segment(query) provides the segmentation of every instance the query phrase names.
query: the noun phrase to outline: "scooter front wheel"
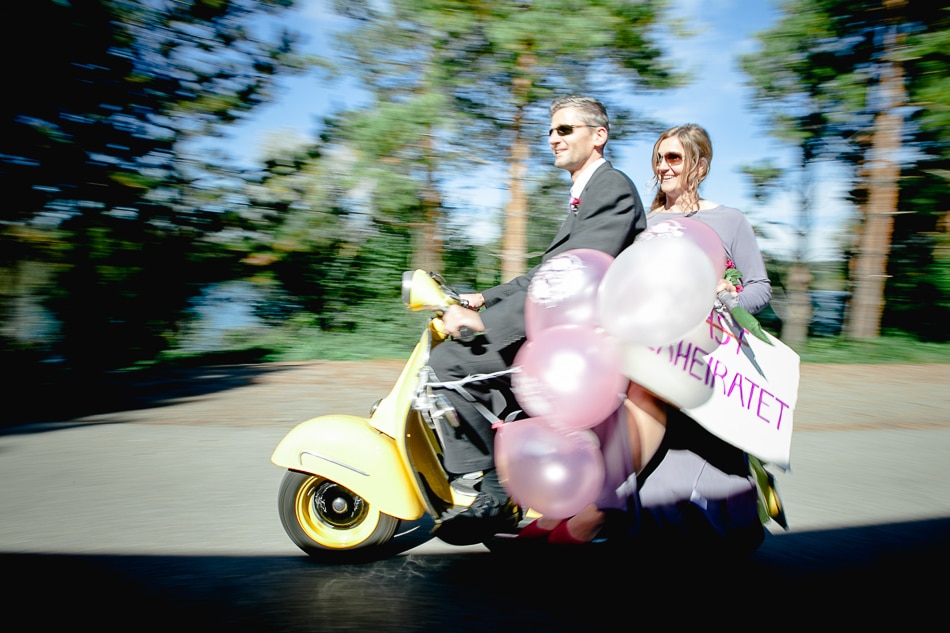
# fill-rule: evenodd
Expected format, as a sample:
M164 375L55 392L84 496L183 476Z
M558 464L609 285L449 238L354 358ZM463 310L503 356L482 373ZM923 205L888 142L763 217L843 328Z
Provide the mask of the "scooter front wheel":
M363 557L370 551L390 542L400 522L397 518L380 512L369 502L345 487L329 479L307 473L288 471L284 476L280 485L278 503L281 522L287 534L299 548L315 559L337 562L351 558Z

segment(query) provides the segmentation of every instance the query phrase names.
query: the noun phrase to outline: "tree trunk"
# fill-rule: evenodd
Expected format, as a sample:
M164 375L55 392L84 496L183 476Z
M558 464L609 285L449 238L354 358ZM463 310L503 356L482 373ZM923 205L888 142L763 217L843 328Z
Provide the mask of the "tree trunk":
M781 340L790 347L797 348L807 342L808 334L808 326L812 313L812 309L809 288L812 278L810 271L804 263L798 262L789 268L786 278L786 286L788 293L788 300L784 310Z
M528 147L518 130L515 142L511 150L511 159L509 177L509 199L505 208L505 212L501 258L502 268L502 281L506 282L524 273L525 271L527 235L526 231L528 211L527 202L523 181L526 170L526 162L528 155Z
M502 282L506 282L524 273L527 256L527 231L528 207L524 184L527 162L530 150L523 131L524 117L524 107L518 106L513 123L514 139L510 153L509 178L509 199L505 207L501 258ZM526 76L514 78L514 96L519 103L525 103L530 81ZM518 65L523 68L533 65L535 58L530 55L522 55L519 59Z
M423 221L413 232L414 236L414 268L418 268L432 272L443 273L443 244L440 227L442 219L442 202L440 194L435 182L435 177L432 167L434 163L431 159L431 145L434 134L426 134L425 139L425 151L428 158L426 182L422 193Z
M785 276L785 285L787 296L783 317L781 336L782 341L793 348L799 348L807 342L809 325L812 314L812 306L809 288L813 277L807 264L808 259L813 195L813 186L810 170L813 151L807 139L801 146L801 194L794 259Z
M901 149L902 117L900 110L906 100L902 66L895 60L896 32L891 29L886 38L887 60L882 70L879 112L876 117L869 172L868 202L856 256L850 317L847 332L850 337L857 339L871 339L879 336L884 304L884 292L889 254L898 199L900 168L897 158Z

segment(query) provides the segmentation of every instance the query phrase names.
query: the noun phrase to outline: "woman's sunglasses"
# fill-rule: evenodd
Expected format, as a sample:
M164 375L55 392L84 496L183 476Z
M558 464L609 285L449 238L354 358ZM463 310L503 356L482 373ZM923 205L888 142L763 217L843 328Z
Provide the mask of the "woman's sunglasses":
M656 154L655 161L658 166L664 159L669 166L673 167L677 166L681 164L683 160L683 156L681 154L673 152L669 152L665 154Z

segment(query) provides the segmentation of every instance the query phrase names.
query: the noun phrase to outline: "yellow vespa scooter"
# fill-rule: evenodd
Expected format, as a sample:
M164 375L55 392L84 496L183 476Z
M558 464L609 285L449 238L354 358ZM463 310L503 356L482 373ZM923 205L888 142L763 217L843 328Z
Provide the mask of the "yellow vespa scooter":
M394 540L401 525L422 519L427 512L434 521L454 506L468 505L475 498L474 481L466 476L454 479L442 468L442 444L438 434L440 419L456 425L455 411L445 399L432 392L436 379L427 365L430 351L448 337L441 317L450 304L465 305L464 300L437 275L418 270L402 273L402 299L412 311L431 310L432 315L390 393L373 405L369 417L338 414L321 416L299 423L279 442L270 459L274 464L287 470L279 488L278 508L282 525L293 542L312 558L329 562L346 562L388 555L400 550ZM763 525L772 519L788 529L773 477L756 458L750 463L759 491L759 511ZM526 511L527 516L538 516L533 510Z
M426 365L431 349L447 338L442 321L443 312L452 304L465 305L464 300L437 275L418 270L402 273L402 298L411 311L432 310L432 316L390 393L373 405L369 418L350 415L325 415L305 421L296 426L279 442L270 459L275 465L287 469L280 486L278 504L282 525L293 542L311 557L326 561L343 562L377 553L393 540L401 523L419 520L427 512L434 520L455 505L468 505L475 496L464 480L456 483L440 464L441 444L436 431L438 419L456 415L446 400L434 395L428 384L436 379Z

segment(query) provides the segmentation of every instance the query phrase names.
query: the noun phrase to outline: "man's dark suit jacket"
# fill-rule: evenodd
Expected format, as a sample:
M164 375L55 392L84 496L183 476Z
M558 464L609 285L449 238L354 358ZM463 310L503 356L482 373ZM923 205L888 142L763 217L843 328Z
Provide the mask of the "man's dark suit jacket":
M550 258L566 251L576 249L595 249L617 257L646 226L646 217L638 191L632 181L622 172L605 162L597 168L582 192L576 213L571 211L542 257L541 262L523 275L510 281L482 291L486 306L480 315L493 344L501 348L526 337L524 310L528 287L535 272Z

